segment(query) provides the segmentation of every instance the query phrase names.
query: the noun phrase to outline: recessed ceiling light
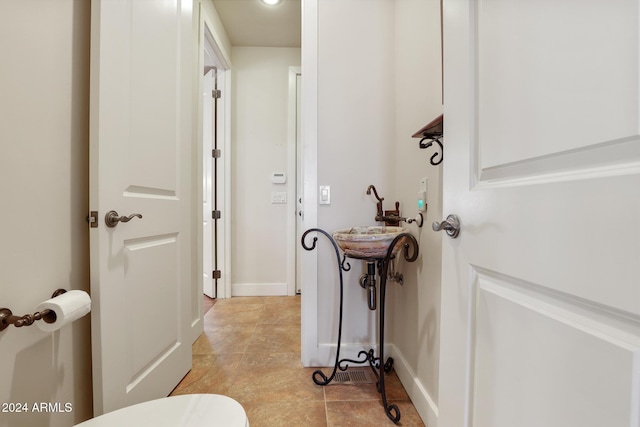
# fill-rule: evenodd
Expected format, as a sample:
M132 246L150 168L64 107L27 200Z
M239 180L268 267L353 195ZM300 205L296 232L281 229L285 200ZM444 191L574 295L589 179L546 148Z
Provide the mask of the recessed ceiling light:
M268 5L276 5L280 3L282 1L280 0L260 0L264 3Z

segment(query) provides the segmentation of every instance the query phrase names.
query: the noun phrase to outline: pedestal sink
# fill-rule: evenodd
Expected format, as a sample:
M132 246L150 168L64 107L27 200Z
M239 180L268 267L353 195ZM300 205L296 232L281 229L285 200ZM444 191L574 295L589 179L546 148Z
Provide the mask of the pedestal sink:
M387 401L384 375L393 369L393 358L384 359L384 347L386 285L389 277L396 277L388 271L393 259L403 248L402 255L406 262L414 262L418 257L418 242L405 228L393 226L368 226L366 227L353 227L337 230L331 235L322 229L312 228L304 232L301 238L301 244L305 250L314 250L319 237L314 237L310 245L305 240L310 233L320 233L329 239L335 251L340 286L338 334L334 367L329 376L319 369L313 372L312 377L314 384L325 387L335 379L338 369L343 372L351 365L368 364L377 380L377 391L381 394L383 406L387 417L397 425L401 417L399 406ZM380 302L378 325L378 348L377 355L375 349L363 350L358 353L357 359L340 357L344 303L344 291L343 272L352 269L349 263L345 263L346 257L363 259L367 265L367 273L360 276L360 285L369 292L369 309L376 310L376 267L378 271ZM345 253L341 262L340 248ZM391 254L390 247L396 241Z
M352 364L368 364L377 380L377 391L381 394L383 406L387 417L397 425L401 417L399 407L395 404L388 402L385 385L385 374L393 370L393 358L384 358L385 305L387 280L390 276L389 270L392 259L400 250L404 248L402 255L406 262L414 262L418 257L418 241L402 227L386 226L370 226L366 227L353 227L337 230L331 235L320 228L312 228L305 231L301 238L302 247L309 251L315 249L319 237L314 237L309 245L305 240L310 233L320 233L330 241L335 251L340 284L338 335L334 368L328 376L320 369L313 372L312 377L314 384L325 387L335 379L338 369L344 371ZM375 309L376 279L376 268L378 269L380 302L378 325L378 356L373 348L367 351L363 350L358 353L357 360L352 358L340 358L344 301L344 291L343 272L351 269L350 263L345 263L346 257L365 259L367 266L366 281L361 280L360 285L369 291L369 309ZM390 247L394 241L393 253L389 253ZM341 262L340 248L345 253Z
M353 227L336 230L332 236L335 241L342 251L348 256L356 258L369 259L378 259L386 257L389 247L397 235L409 231L403 227L391 226L365 226L363 227ZM403 246L404 241L396 243L393 253L395 255Z

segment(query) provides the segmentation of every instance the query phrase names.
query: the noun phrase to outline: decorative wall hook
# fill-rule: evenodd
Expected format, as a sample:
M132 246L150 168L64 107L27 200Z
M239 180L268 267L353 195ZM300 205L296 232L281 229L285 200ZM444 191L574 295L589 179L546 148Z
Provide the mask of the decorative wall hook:
M435 166L439 165L443 160L443 146L441 139L443 136L443 113L422 128L411 137L416 138L422 138L419 142L419 148L424 149L429 148L435 142L439 145L440 151L432 155L430 159L430 163ZM436 160L439 154L440 158Z
M0 332L12 324L16 327L29 326L38 320L43 320L47 323L54 323L56 320L56 313L48 309L32 314L28 314L21 316L15 316L9 308L0 308ZM63 289L58 289L52 294L52 298L54 298L67 292Z
M439 165L443 160L443 145L440 140L442 136L436 137L427 136L421 139L419 143L419 148L424 149L429 148L435 141L440 147L440 153L437 152L430 157L430 163L435 166ZM436 161L435 159L439 153L440 159ZM428 142L423 142L428 139Z

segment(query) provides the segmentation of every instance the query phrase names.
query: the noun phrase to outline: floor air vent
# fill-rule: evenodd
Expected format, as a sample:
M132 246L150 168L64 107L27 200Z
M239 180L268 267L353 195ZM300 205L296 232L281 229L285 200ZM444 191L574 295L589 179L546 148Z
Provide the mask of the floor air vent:
M337 371L333 382L337 384L342 384L346 385L355 384L369 384L373 382L369 373L365 370L349 370L345 371Z

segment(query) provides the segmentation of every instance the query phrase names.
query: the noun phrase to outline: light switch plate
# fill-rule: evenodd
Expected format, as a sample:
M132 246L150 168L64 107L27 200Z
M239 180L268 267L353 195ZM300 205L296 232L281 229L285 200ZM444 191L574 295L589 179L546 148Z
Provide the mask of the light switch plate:
M330 205L331 199L330 186L326 185L324 185L319 187L319 204L322 205Z
M425 177L420 180L420 190L418 191L417 204L418 210L423 212L427 210L427 206L428 200L427 201L428 194L427 196L428 186L428 179L429 178Z
M428 179L429 178L425 177L420 180L420 191L424 191L426 192L428 188Z
M286 204L287 202L287 194L288 193L284 192L273 191L271 194L271 200L272 204Z
M271 182L274 184L285 184L286 182L286 174L282 172L273 172L271 178Z

